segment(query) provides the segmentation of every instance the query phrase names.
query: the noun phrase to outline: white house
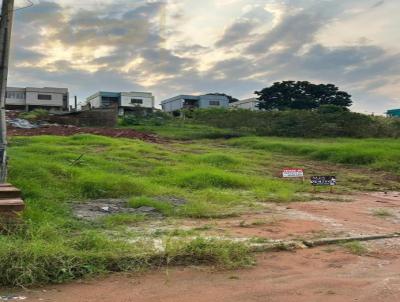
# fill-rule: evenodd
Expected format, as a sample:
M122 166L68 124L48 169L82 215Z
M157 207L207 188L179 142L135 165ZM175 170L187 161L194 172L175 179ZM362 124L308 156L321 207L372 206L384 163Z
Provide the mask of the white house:
M165 112L173 112L178 111L182 109L210 108L227 108L229 105L229 98L223 95L213 94L209 94L207 95L194 96L192 95L181 95L165 100L161 102L162 110Z
M67 88L52 88L54 87L37 88L29 87L25 88L11 87L7 87L6 96L6 109L22 109L27 111L32 110L37 108L41 108L49 110L54 110L59 111L68 110L69 93Z
M258 105L260 101L256 98L250 98L248 99L240 100L236 102L230 104L230 107L234 108L243 109L254 110L252 111L261 110L256 106Z
M87 103L93 108L103 108L113 106L119 107L118 108L119 115L124 115L126 112L136 110L134 109L141 108L154 109L155 105L155 99L152 93L144 92L108 92L100 91L87 98Z

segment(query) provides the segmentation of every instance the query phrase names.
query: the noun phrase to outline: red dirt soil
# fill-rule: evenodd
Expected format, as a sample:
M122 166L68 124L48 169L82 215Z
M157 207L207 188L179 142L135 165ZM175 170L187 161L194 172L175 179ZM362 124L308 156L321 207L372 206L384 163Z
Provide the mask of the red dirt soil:
M100 128L93 128L79 127L68 125L53 125L49 126L32 129L22 129L9 126L7 132L8 130L8 136L29 136L48 135L69 136L79 134L90 134L99 135L116 138L125 138L138 139L154 143L161 143L166 141L155 135L138 131L131 129Z
M287 252L265 253L258 255L258 264L252 268L235 271L217 272L205 267L177 268L163 269L141 275L115 275L105 279L48 287L44 290L25 291L19 294L27 297L26 301L89 302L158 302L229 302L233 301L244 302L250 301L271 302L345 302L349 301L368 302L400 302L400 238L372 241L365 244L370 251L364 256L352 255L340 246L331 246ZM338 196L338 201L315 201L294 203L287 205L271 204L261 213L243 215L239 218L208 220L181 221L184 226L199 226L210 224L225 234L241 237L254 236L270 238L312 237L322 235L318 233L349 235L361 234L368 235L389 233L399 231L400 215L400 193L367 193L347 196L350 202L339 201L344 196ZM390 215L381 217L375 213L379 210L385 209ZM266 224L258 223L264 220Z
M52 287L45 291L27 292L21 294L28 297L27 301L84 302L211 302L251 301L267 302L341 302L354 301L371 302L386 301L391 302L400 301L400 258L388 261L370 257L361 257L349 254L340 249L328 252L321 247L320 249L302 250L295 252L284 252L264 254L258 257L258 265L253 268L237 271L214 272L206 268L174 268L137 276L113 276L107 279Z

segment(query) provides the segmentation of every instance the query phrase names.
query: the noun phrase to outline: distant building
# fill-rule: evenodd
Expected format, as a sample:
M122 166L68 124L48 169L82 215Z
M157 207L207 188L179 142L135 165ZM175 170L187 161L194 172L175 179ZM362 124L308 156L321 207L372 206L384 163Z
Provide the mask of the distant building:
M260 110L257 105L260 103L259 99L255 98L251 98L247 99L241 100L228 104L233 108L244 109L255 110L253 111Z
M91 96L87 98L87 102L91 108L96 108L117 107L119 115L123 115L130 111L134 111L140 108L144 108L153 110L155 106L155 99L152 93L142 92L108 92L100 91Z
M228 97L221 95L215 95L211 94L209 95L202 95L198 96L188 95L181 95L165 100L161 102L162 110L169 113L177 111L184 109L190 109L219 108L217 107L223 108L227 108L229 105L229 101Z
M6 96L6 109L22 109L28 111L38 108L46 109L48 110L63 111L68 110L69 93L67 88L51 88L53 87L38 88L26 87L28 88L7 87Z
M400 109L391 109L393 110L389 110L386 112L387 116L392 117L400 117Z

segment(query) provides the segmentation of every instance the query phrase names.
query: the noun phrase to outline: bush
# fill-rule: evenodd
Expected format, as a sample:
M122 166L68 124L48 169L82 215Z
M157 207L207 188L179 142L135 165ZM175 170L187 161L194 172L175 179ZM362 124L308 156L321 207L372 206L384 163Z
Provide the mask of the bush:
M171 118L172 117L165 113L158 111L156 111L152 113L142 114L144 113L129 114L125 116L121 119L119 124L122 126L136 126L141 125L156 126L160 126L164 125L167 121L171 119Z
M326 137L352 137L356 138L379 137L400 137L400 119L392 118L376 117L358 113L351 112L347 110L336 106L329 105L325 105L315 110L297 110L275 111L253 111L240 109L234 110L220 108L214 109L200 109L192 112L191 117L193 121L221 128L234 130L264 136L309 137L309 138Z
M211 187L224 188L244 188L249 186L246 180L239 176L234 174L218 170L203 170L199 169L192 172L180 173L182 174L178 175L176 181L179 186L194 189L202 189Z
M49 113L47 110L43 109L34 109L33 111L20 113L18 117L24 119L31 120L29 121L34 121L46 119L49 115Z

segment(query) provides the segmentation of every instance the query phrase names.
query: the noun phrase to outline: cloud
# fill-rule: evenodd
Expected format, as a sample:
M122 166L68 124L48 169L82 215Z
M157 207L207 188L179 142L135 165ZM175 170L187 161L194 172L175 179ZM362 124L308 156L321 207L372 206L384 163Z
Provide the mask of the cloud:
M382 0L377 2L371 7L373 8L377 8L383 6L385 4L385 0Z
M51 86L70 87L72 95L87 96L98 90L148 90L154 92L158 100L182 93L226 92L237 97L250 97L252 93L277 81L292 79L335 83L355 96L357 110L376 110L383 106L394 106L400 80L400 50L396 43L388 44L387 28L398 28L400 21L393 17L394 4L388 1L366 0L335 1L331 0L270 0L266 1L250 0L225 0L216 2L188 0L152 1L105 0L69 1L37 0L34 7L16 12L15 20L12 57L10 72L10 86ZM346 29L355 35L358 31L357 23L352 23L353 17L367 18L372 10L374 18L374 36L365 29L356 39L348 40L345 32L336 30L333 24L346 24ZM198 13L199 9L207 11L213 9L213 15Z
M233 46L247 41L249 36L254 28L255 28L256 24L250 20L243 19L245 20L239 20L234 23L227 28L224 33L222 37L217 41L216 46L219 47L224 47Z

